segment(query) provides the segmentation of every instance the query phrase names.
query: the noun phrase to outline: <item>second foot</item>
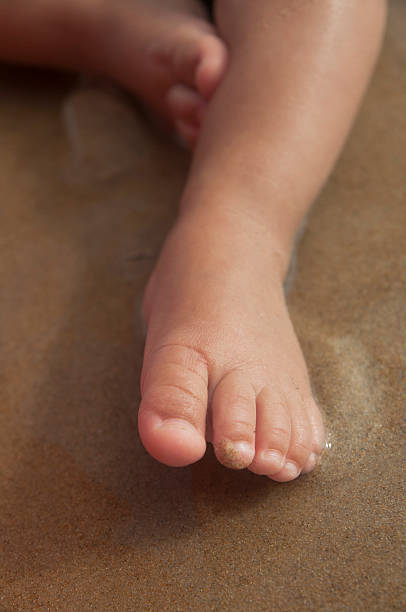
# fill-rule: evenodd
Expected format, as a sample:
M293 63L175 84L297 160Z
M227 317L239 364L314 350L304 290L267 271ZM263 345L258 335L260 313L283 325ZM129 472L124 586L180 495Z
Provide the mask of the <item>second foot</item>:
M137 0L126 2L121 1L104 3L103 18L99 17L103 54L102 67L108 74L142 99L150 110L174 127L186 144L193 148L197 140L201 123L207 105L223 76L227 60L227 51L224 42L218 37L214 25L209 22L203 3L198 0Z
M305 363L288 314L283 293L280 262L269 235L256 226L251 233L246 220L221 216L195 214L178 222L167 241L147 289L144 307L148 328L142 379L142 399L139 412L139 430L144 446L153 457L169 466L184 466L199 460L205 453L207 439L213 444L217 458L225 466L236 469L246 468L280 482L288 481L315 468L324 446L324 429L320 413L312 395Z

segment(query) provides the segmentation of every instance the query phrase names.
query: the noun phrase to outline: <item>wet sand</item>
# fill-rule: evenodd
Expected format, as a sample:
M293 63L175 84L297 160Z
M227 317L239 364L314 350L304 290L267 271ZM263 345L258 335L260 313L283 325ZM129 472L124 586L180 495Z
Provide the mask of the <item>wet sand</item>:
M201 462L186 469L168 469L147 456L139 441L135 424L144 331L139 314L142 292L164 236L173 221L187 169L188 157L146 125L127 97L69 77L17 68L1 68L0 125L0 610L98 610L404 610L406 606L405 577L405 531L406 277L406 2L395 0L391 5L389 27L382 56L359 117L336 170L315 205L300 245L288 303L310 368L314 390L326 417L330 443L319 470L284 486L246 472L233 472L219 466L210 451Z

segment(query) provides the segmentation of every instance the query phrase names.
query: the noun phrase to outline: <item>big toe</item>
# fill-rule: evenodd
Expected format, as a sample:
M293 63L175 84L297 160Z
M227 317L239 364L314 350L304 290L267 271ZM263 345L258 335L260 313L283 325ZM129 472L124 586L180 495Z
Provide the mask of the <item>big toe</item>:
M172 70L173 84L181 83L196 90L205 100L209 100L221 80L226 68L227 60L227 49L225 44L207 24L198 23L193 27L186 23L183 30L173 39L171 48L167 48L165 54L168 68Z
M202 355L194 349L175 344L166 344L152 352L146 357L142 377L142 397L138 418L139 433L146 450L159 461L169 466L180 467L196 462L204 455L206 447L205 436L205 426L207 406L207 365Z
M197 89L202 96L207 100L209 100L222 79L226 68L228 55L226 45L221 39L214 35L208 35L200 41L200 54L196 72L196 81Z
M212 32L201 32L198 27L187 32L183 37L179 37L172 53L172 76L174 84L168 91L166 97L166 103L171 113L177 131L182 140L189 148L193 149L197 142L201 124L207 103L211 98L222 78L226 67L227 59L227 50L224 42Z

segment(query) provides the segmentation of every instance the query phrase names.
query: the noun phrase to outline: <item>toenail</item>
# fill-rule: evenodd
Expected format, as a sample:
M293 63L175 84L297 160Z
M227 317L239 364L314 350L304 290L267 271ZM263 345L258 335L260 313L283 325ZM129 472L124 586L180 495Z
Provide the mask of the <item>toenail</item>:
M318 462L318 458L316 454L312 452L308 459L303 470L301 471L304 473L308 473L312 471Z
M190 431L197 432L196 428L192 424L185 420L180 418L167 418L163 420L158 424L157 423L156 429L163 429L167 431L173 430L178 431L180 430L185 431Z
M296 478L299 474L299 470L296 464L292 462L288 461L285 465L284 470L289 478L292 479Z
M261 458L264 462L272 464L272 468L274 471L282 469L284 464L284 460L283 456L279 451L275 450L266 450L261 453Z

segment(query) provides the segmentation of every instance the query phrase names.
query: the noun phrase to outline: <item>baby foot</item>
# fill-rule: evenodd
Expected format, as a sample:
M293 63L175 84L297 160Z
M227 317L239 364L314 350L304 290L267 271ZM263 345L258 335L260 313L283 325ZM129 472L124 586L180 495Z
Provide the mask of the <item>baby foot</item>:
M222 77L226 66L227 56L225 44L216 34L215 28L208 20L203 4L198 0L134 0L130 2L122 0L118 2L109 2L104 12L102 41L103 47L102 65L104 70L139 96L145 103L162 117L171 121L186 144L194 147L206 106Z
M246 468L281 482L288 481L314 468L323 449L324 431L321 416L312 396L305 363L286 308L282 285L281 259L274 246L270 233L239 214L195 212L182 216L168 238L146 291L144 309L148 330L141 383L142 399L139 412L139 432L144 445L151 455L169 466L183 466L199 460L205 453L207 438L212 442L218 459L223 465L236 469Z

